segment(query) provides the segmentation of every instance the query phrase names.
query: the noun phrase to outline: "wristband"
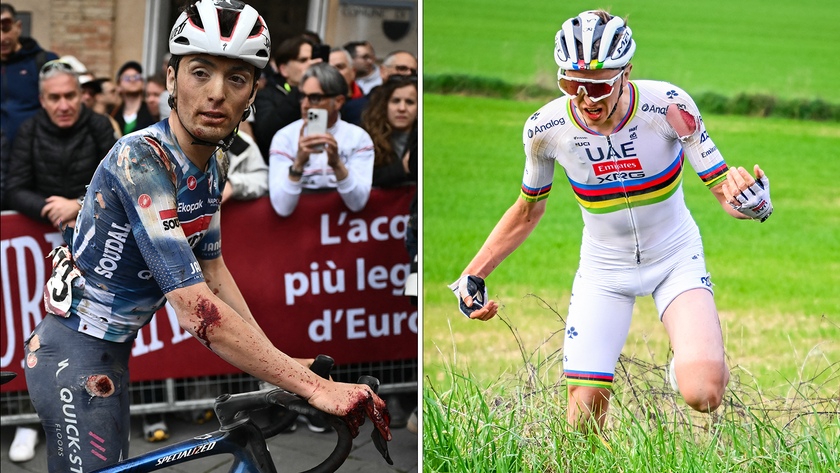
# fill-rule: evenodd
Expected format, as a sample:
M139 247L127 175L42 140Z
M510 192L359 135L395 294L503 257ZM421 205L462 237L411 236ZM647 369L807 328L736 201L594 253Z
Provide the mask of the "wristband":
M293 165L289 167L289 171L288 172L289 176L297 177L299 178L303 176L303 171L299 171L294 168L294 165Z

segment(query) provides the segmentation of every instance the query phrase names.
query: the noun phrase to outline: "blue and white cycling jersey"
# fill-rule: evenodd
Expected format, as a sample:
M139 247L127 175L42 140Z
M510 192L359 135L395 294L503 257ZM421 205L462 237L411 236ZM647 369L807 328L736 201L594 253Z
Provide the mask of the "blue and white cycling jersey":
M46 296L48 311L63 316L58 319L70 328L107 341L120 342L130 341L166 301L164 294L177 289L205 282L197 259L213 259L221 256L220 211L221 194L227 175L227 162L223 151L217 150L204 170L199 170L184 154L165 120L120 139L100 164L87 191L73 234L72 251L75 267L82 276L72 279L72 300L67 311L51 310L49 284ZM63 276L57 270L51 280L54 288L61 283L54 280Z

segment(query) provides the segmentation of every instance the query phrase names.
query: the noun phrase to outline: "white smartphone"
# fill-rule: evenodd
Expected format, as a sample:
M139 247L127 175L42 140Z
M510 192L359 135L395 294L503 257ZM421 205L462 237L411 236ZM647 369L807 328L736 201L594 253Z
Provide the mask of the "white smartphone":
M321 134L325 134L327 130L328 111L324 109L316 109L314 108L307 111L307 116L306 135ZM314 146L314 148L323 151L323 144Z

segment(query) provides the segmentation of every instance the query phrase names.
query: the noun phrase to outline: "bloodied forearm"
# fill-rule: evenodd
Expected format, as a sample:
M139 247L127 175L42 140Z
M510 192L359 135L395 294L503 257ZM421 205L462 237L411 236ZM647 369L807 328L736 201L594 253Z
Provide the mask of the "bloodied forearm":
M319 389L323 380L290 357L274 347L261 330L247 321L229 305L212 292L208 286L202 283L184 288L177 289L165 295L175 311L181 326L219 356L238 368L258 378L309 399Z
M206 284L197 284L184 288L177 289L166 294L167 299L176 311L180 325L226 361L240 369L258 378L304 397L315 407L328 413L345 417L355 438L366 413L386 440L392 439L389 428L390 417L385 403L366 386L333 382L320 377L295 360L274 347L262 332L247 322L226 303L216 296Z
M254 318L235 281L224 263L222 255L217 258L210 260L198 260L200 265L206 282L211 292L228 305L244 320L258 331L262 335L267 338L264 332Z

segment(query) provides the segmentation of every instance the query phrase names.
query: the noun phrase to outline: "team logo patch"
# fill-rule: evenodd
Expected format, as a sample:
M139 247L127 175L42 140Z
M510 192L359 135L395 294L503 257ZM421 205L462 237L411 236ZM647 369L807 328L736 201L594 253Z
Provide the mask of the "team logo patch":
M175 209L169 209L158 212L162 221L163 227L166 231L172 230L180 226L180 222L177 217L177 213Z
M189 176L187 180L187 185L190 190L194 190L196 188L197 182L196 178L193 176Z
M138 199L138 204L141 208L145 209L151 206L152 201L150 196L146 194L142 194Z

